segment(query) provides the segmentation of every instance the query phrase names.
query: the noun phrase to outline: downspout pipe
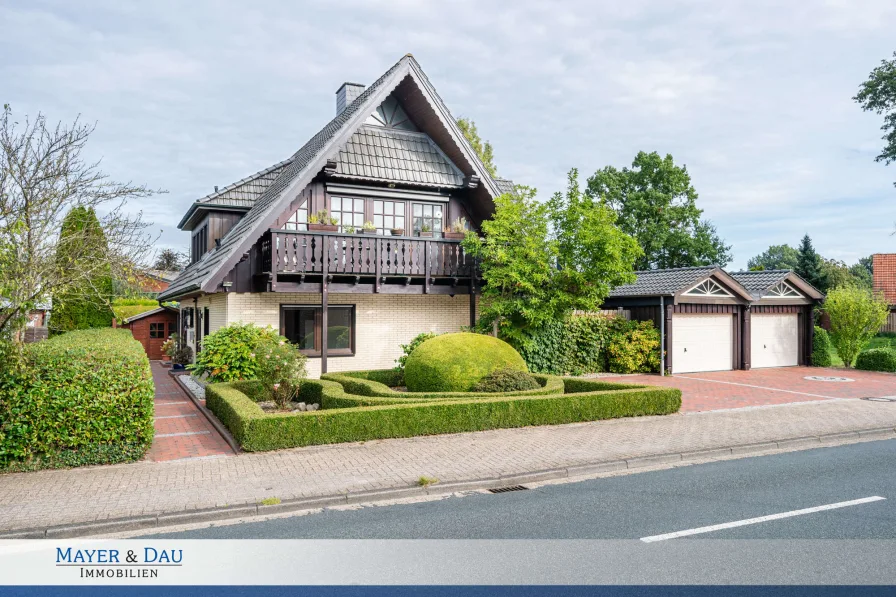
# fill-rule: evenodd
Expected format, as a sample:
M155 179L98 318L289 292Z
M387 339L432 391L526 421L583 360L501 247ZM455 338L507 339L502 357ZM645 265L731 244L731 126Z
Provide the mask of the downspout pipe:
M660 348L660 376L664 376L666 367L665 365L666 361L665 356L665 321L664 296L660 296L660 305L659 303L660 311L660 333L661 337Z

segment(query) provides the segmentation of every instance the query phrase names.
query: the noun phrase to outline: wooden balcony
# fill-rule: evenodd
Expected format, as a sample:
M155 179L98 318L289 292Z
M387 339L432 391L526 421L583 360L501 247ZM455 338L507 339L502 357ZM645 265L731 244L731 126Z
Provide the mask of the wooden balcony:
M458 288L460 280L470 281L474 270L473 259L464 252L458 240L319 232L270 230L261 238L258 271L270 278L273 283L272 290L294 291L314 288L307 280L336 281L334 285L340 287L351 285L369 287L372 292L403 292L390 287L398 284L409 288L413 280L417 292L427 293L433 290L440 293L467 293L467 288ZM390 288L380 290L389 282ZM365 278L368 284L360 284Z

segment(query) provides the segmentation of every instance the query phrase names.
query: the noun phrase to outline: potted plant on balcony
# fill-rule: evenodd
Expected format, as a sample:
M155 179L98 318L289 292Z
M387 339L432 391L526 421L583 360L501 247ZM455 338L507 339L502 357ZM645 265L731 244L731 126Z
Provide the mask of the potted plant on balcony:
M363 223L361 232L364 234L376 234L377 230L373 223L371 221L367 221Z
M328 211L324 209L308 217L308 229L314 231L319 231L336 232L338 229L338 219L329 215Z
M443 238L449 239L462 240L465 236L467 229L467 220L463 217L459 217L453 221L448 231L443 232Z
M343 228L343 231L347 234L355 234L356 232L356 228L354 226L348 225ZM359 231L357 231L357 232L361 232Z
M425 237L429 238L433 237L432 227L428 224L422 224L419 234L420 237Z
M391 228L390 231L392 236L403 236L405 231L404 228Z

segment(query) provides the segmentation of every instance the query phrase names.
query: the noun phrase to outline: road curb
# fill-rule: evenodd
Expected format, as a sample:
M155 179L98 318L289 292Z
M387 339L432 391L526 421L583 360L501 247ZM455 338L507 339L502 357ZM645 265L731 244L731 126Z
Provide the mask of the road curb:
M221 521L311 510L341 505L369 503L430 495L443 495L467 491L478 491L528 483L585 477L592 475L664 464L693 462L721 456L760 454L776 449L787 448L808 449L827 446L832 442L850 440L896 439L896 428L884 427L831 434L788 438L770 442L760 442L720 448L659 454L609 460L558 468L470 480L434 484L423 487L417 485L369 490L286 500L272 505L252 504L230 505L201 509L135 516L82 523L0 531L0 539L71 538L136 530L163 531L167 527L196 523Z

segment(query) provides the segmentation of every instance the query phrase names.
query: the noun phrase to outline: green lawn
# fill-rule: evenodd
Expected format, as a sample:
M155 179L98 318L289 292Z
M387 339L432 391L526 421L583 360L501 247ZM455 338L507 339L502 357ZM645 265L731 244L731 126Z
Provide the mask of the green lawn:
M865 349L876 348L883 348L888 347L896 349L896 336L876 336L870 340ZM844 363L836 353L836 351L832 346L831 354L832 366L837 367L843 367Z

